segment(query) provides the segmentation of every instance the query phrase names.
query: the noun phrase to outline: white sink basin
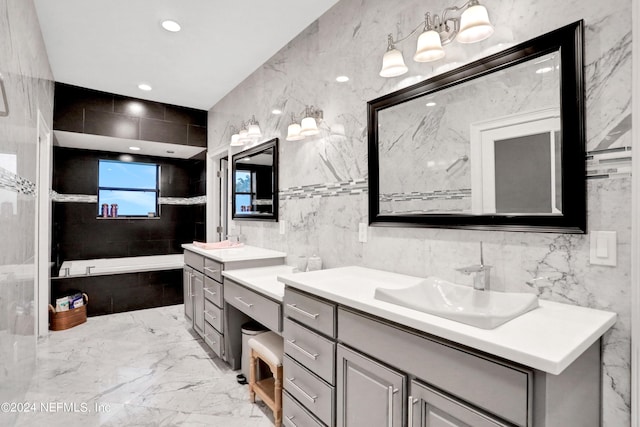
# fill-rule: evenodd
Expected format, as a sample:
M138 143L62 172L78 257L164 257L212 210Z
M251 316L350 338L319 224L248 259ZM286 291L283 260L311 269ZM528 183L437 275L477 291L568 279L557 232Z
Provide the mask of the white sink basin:
M524 293L513 293L475 290L471 287L453 283L437 277L429 277L418 284L404 288L394 289L376 287L374 298L383 301L463 323L483 329L492 329L504 323L538 307L538 300L535 295Z

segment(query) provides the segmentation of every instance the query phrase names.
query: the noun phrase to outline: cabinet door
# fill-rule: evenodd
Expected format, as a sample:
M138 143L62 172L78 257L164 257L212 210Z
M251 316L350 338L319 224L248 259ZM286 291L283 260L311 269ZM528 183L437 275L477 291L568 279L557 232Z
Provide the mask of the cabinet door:
M193 270L189 267L185 267L183 271L183 284L184 306L185 316L189 321L193 321L193 303L192 280L192 274Z
M195 271L192 278L192 291L194 296L193 303L194 304L193 311L194 330L203 337L204 331L204 275Z
M341 345L338 345L337 356L338 366L337 375L337 427L401 427L403 419L403 409L406 379L404 375Z
M505 427L509 425L474 408L463 402L458 400L420 382L413 380L410 387L410 394L408 399L409 411L408 409L409 427Z

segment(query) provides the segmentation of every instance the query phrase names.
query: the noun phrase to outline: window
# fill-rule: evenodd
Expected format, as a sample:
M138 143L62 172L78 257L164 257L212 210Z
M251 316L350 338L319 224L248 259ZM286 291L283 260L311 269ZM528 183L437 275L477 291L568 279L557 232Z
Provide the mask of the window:
M235 177L235 209L237 213L246 212L252 212L252 202L255 198L255 173L245 170L236 170Z
M158 216L159 168L158 164L99 160L98 199L98 215L102 217L102 205L107 204L111 208L112 204L117 204L117 217L139 217ZM113 216L110 212L109 216Z

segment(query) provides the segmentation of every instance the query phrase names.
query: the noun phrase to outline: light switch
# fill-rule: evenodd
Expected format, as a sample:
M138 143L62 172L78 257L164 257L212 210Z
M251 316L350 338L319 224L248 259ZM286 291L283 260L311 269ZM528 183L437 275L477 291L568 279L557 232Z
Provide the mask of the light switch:
M590 238L590 264L598 265L615 266L617 265L617 234L613 231L592 231Z
M366 223L359 223L358 236L358 241L362 243L366 243L367 241L367 229L368 227Z
M284 220L280 220L279 223L279 233L280 235L284 235L286 232L286 221Z

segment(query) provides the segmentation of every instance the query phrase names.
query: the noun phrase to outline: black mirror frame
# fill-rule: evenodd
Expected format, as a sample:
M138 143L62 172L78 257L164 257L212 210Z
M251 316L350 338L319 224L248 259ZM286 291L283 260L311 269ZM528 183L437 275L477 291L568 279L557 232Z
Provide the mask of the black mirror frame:
M420 227L539 232L582 234L586 232L586 179L584 99L583 25L582 19L574 23L458 68L368 102L369 224L373 226ZM562 215L512 215L432 214L380 215L379 202L378 111L485 75L549 53L560 50L561 81L560 86L561 97L560 101L562 153Z
M279 200L278 177L278 138L274 138L249 149L232 155L232 172L231 181L232 189L231 193L232 203L232 219L243 221L273 221L278 222ZM236 215L235 186L236 163L239 158L258 154L273 147L273 215L254 216L246 215Z

